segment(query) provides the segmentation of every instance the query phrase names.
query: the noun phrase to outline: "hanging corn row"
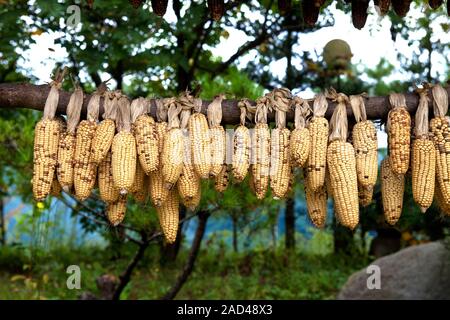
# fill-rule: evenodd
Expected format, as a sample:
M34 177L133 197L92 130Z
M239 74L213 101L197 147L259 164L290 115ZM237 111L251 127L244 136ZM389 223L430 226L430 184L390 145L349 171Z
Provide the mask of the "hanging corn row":
M217 193L223 193L232 183L244 183L249 172L248 184L258 200L270 195L275 199L287 198L294 181L293 169L302 168L307 211L312 223L320 229L327 223L327 201L332 198L337 222L353 230L359 223L359 207L371 205L377 179L378 165L377 132L375 124L367 119L363 95L347 96L332 89L314 98L312 114L307 101L292 95L288 89L276 89L257 100L255 107L247 99L239 100L240 122L227 142L225 129L221 124L223 95L218 95L209 105L204 116L201 100L186 92L177 97L156 100L156 122L150 115L150 99L138 98L131 101L119 91L108 91L104 82L88 100L86 120L79 122L84 92L76 85L67 107L67 122L61 117L55 116L63 73L58 73L51 85L42 120L37 123L35 132L33 190L35 200L42 201L49 195L60 196L61 190L73 194L81 201L87 199L98 186L98 196L106 205L105 216L113 226L119 225L125 218L128 200L132 198L145 205L147 197L156 209L162 231L168 243L174 242L178 234L179 208L181 204L194 212L200 205L202 196L202 180L206 180L203 186L214 187ZM394 224L401 218L406 175L412 174L413 199L424 213L435 200L443 214L450 215L450 129L447 117L448 99L446 90L439 85L427 86L417 90L419 103L415 117L414 134L411 138L411 118L406 109L405 96L392 93L389 98L391 109L387 118L388 155L381 163L381 194L384 216L387 223ZM328 105L328 98L337 103L329 124L325 116ZM347 113L351 108L356 121L349 140ZM295 114L292 132L286 120L286 113L292 109ZM275 112L275 127L271 130L268 123L268 112ZM434 116L428 121L430 90ZM98 123L100 105L103 105L102 121ZM254 127L247 128L247 122L254 122Z

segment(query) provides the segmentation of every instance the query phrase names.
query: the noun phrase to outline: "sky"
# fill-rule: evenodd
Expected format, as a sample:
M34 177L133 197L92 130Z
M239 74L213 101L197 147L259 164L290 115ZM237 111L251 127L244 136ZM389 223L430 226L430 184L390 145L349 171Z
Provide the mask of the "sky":
M364 65L368 68L374 68L382 57L394 65L398 65L397 56L399 51L406 56L412 56L415 48L409 46L405 40L398 39L394 42L391 38L390 28L392 24L388 18L381 18L375 13L375 9L371 1L369 9L371 13L364 28L360 30L354 28L351 22L351 15L336 9L334 3L330 6L335 22L334 26L321 29L313 33L299 35L297 50L316 52L320 55L326 43L333 39L339 38L349 43L353 54L352 63ZM67 56L65 49L53 42L58 38L58 34L44 34L32 36L37 43L31 45L30 49L24 52L19 66L29 71L41 83L49 82L50 70L52 70L56 62L63 61ZM223 38L220 44L214 48L210 48L215 56L221 57L225 60L235 53L241 45L252 39L243 32L227 27L229 38ZM283 78L286 66L286 58L270 63L269 68L274 75ZM386 81L399 80L407 80L409 76L400 70L396 70ZM237 62L239 68L255 58L256 52L252 51ZM169 2L169 8L164 18L171 23L177 20ZM413 19L421 14L420 9L412 9L408 15L407 19ZM262 17L247 10L245 13L248 19L262 19ZM386 135L380 132L379 137L380 148L386 145ZM313 98L313 93L310 89L299 93L304 98ZM449 38L449 34L437 34L437 36L445 40ZM435 68L440 66L441 61L434 61ZM149 10L147 5L142 10ZM323 15L318 17L323 20ZM104 74L105 79L109 76Z

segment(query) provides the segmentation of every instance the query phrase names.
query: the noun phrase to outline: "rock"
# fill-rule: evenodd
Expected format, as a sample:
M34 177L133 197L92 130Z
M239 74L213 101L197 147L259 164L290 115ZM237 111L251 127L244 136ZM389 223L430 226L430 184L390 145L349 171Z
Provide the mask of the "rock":
M409 247L398 252L378 259L371 263L372 266L378 266L380 273L380 289L368 289L368 284L373 284L374 271L367 268L359 271L350 276L346 283L338 295L337 299L446 299L450 299L450 253L449 244L441 242L431 242L431 243Z

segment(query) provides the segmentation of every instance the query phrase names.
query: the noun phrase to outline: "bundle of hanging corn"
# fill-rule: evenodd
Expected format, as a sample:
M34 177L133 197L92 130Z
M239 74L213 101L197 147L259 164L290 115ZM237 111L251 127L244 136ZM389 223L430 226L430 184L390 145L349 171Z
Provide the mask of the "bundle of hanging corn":
M356 165L355 151L352 145L347 142L348 129L346 107L346 103L348 103L348 97L331 89L328 96L338 103L330 121L330 128L329 145L327 149L327 164L329 172L330 181L336 216L339 222L343 225L351 229L355 228L359 221L359 209L357 176Z
M284 199L289 191L292 172L290 161L289 145L290 133L289 129L286 126L286 113L289 109L292 97L291 92L287 89L283 88L273 90L269 96L270 106L275 112L275 120L276 126L272 131L270 141L271 146L270 151L270 185L274 199Z
M59 90L65 75L66 69L61 72L58 70L55 75L54 79L50 85L51 87L44 108L44 113L42 119L36 124L35 129L33 163L33 195L36 201L42 201L49 195L54 178L57 163L59 139L62 127L60 122L55 117L56 112L59 100Z
M61 133L58 148L58 155L57 176L59 184L65 192L69 192L73 186L74 176L74 164L73 160L76 144L76 128L79 122L83 101L83 92L81 88L78 84L75 84L75 89L71 96L66 110L67 116L67 130Z
M424 212L432 205L435 188L436 170L436 154L433 142L430 138L428 116L429 111L428 106L429 101L428 96L428 88L426 85L424 88L416 90L420 97L418 106L415 117L415 136L412 147L411 163L412 173L412 188L414 201L420 206L422 212Z
M363 207L369 205L372 201L373 189L377 181L378 167L377 133L376 127L372 121L367 120L365 104L363 96L359 95L350 96L350 104L352 108L354 116L357 122L354 126L352 132L352 140L355 151L357 175L358 179L358 187L360 198L360 203Z
M215 177L219 175L222 171L223 167L225 163L226 149L226 136L224 128L221 126L222 114L222 102L225 97L224 93L217 96L213 100L209 105L207 111L207 115L209 127L210 142L211 148L211 163L209 175L211 177Z

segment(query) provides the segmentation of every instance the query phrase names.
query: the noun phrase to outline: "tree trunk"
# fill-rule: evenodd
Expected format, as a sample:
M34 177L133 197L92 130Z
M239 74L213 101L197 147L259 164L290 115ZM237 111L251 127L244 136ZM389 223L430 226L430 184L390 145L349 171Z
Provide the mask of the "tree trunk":
M4 246L6 243L6 230L4 214L4 199L1 195L0 197L0 245Z
M354 243L353 236L353 232L349 229L337 223L336 219L337 218L333 217L334 233L334 252L336 253L340 253L351 254L353 251Z
M180 274L172 288L160 299L165 300L170 300L175 298L175 297L189 277L193 270L195 262L199 252L201 244L206 228L207 221L209 217L210 213L206 211L202 211L198 213L198 224L195 236L193 240L190 252L186 263L181 274Z
M237 253L238 251L238 235L237 231L238 217L234 214L232 215L232 219L233 237L233 251Z
M285 243L286 249L295 249L295 217L294 206L295 202L294 199L290 198L286 200L285 221Z

